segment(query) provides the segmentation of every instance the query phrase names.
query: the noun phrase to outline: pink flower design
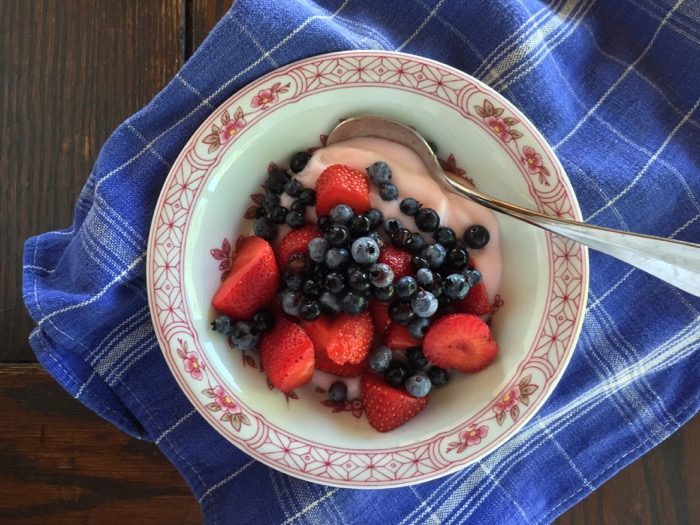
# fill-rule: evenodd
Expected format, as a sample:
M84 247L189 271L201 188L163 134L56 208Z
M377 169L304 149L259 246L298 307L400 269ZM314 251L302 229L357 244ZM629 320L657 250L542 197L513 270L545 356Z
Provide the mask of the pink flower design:
M267 109L268 105L277 102L278 96L276 92L270 89L264 89L259 91L257 95L253 97L251 104L252 107L255 108L262 106L263 109Z
M234 414L241 412L240 408L234 401L232 397L228 394L225 391L221 386L216 386L213 390L215 397L215 401L222 411Z
M495 404L494 408L494 412L498 415L510 410L518 404L521 392L518 386L514 386L504 395L502 399Z
M203 376L202 370L206 367L200 360L198 355L194 352L189 352L183 360L185 369L193 378L197 380L201 380Z
M495 116L489 116L485 118L486 124L491 128L493 132L499 136L504 142L509 142L512 138L510 130L510 126L505 122L503 118Z
M488 434L488 427L485 425L484 425L462 432L459 436L461 442L465 443L469 446L473 446L479 444L484 437Z
M221 129L219 133L219 141L221 145L225 143L238 133L238 131L245 127L247 123L243 117L239 117L232 120L229 120Z
M526 146L523 149L523 156L522 162L527 166L529 173L539 173L542 169L543 166L541 157L532 147Z

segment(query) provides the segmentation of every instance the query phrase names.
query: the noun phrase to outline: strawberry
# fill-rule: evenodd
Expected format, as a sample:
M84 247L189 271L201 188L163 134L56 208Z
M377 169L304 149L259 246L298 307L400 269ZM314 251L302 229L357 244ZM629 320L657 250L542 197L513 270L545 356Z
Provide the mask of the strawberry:
M454 368L461 372L476 372L486 367L495 357L498 351L498 346L485 322L475 315L467 314L451 314L441 318L431 325L423 341L423 353L430 362L442 368Z
M324 353L329 360L339 365L356 365L364 361L369 353L373 338L374 330L371 318L368 312L357 315L343 314L334 319L322 317L314 321L303 323L304 328L313 342L316 353Z
M412 396L405 391L391 386L380 376L370 372L366 372L361 379L361 394L364 410L370 425L379 432L386 432L394 429L402 425L414 417L428 405L428 397L418 398Z
M389 303L381 302L375 299L371 299L369 303L369 310L371 314L376 333L383 333L388 328L391 323L391 320L388 313Z
M369 193L369 181L365 174L360 171L341 164L336 164L328 167L322 172L316 183L316 212L318 216L327 215L334 206L343 203L349 205L355 213L363 213L371 208Z
M232 262L230 274L220 286L212 300L212 304L218 311L235 319L249 319L259 310L273 302L279 283L279 273L273 249L269 243L260 237L252 236L243 239Z
M259 346L261 365L266 372L272 384L282 392L288 392L311 381L315 366L314 349L312 341L300 326L287 320L280 316L276 316L274 328L261 336Z
M389 245L382 248L378 262L387 264L392 268L395 278L395 282L402 277L412 274L411 255L407 252Z
M298 251L308 255L308 244L313 238L321 237L321 233L315 225L310 224L297 229L294 229L287 233L281 241L277 251L277 260L280 268L284 268L290 256Z
M470 289L466 297L456 302L455 306L459 312L471 314L479 316L492 314L492 310L486 289L482 280Z
M342 377L356 377L361 375L367 368L368 363L366 358L358 364L351 364L347 363L343 365L339 365L330 359L324 349L320 349L315 351L315 365L316 369Z
M419 346L421 345L421 341L411 336L408 332L406 326L393 323L391 323L382 336L382 344L391 349L402 350L412 347Z

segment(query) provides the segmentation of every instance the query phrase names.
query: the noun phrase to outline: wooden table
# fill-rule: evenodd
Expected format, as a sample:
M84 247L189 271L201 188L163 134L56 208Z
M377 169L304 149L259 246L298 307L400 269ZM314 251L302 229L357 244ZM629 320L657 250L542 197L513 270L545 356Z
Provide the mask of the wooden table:
M23 240L28 236L69 225L75 200L105 139L119 123L148 102L173 76L231 4L229 0L0 0L0 343L0 523L68 524L79 523L200 523L200 511L187 486L154 445L134 440L109 425L67 395L37 364L26 340L33 325L23 306L21 291L21 257ZM559 524L620 523L700 523L700 499L691 495L700 491L700 419L696 419L640 461L635 462L558 520Z

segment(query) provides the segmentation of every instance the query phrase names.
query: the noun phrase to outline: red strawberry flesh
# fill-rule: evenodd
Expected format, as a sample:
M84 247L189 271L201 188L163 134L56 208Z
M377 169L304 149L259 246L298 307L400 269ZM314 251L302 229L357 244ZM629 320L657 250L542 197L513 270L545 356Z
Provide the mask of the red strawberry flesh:
M322 173L316 183L316 212L318 216L327 215L333 207L339 204L346 204L352 208L355 213L363 213L371 208L369 182L367 176L359 170L338 164L327 167Z
M288 392L311 381L315 367L314 350L312 341L300 326L277 315L274 328L261 336L259 347L262 368L266 371L272 384L282 392Z
M384 378L371 372L366 372L363 376L361 382L361 394L365 413L371 426L379 432L387 432L397 428L413 418L427 406L429 397L417 398L412 396L402 389L393 387L386 382Z

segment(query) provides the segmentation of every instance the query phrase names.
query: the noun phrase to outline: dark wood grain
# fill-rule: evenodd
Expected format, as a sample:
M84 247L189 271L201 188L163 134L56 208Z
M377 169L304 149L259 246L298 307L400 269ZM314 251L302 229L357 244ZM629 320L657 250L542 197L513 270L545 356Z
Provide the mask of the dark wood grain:
M133 439L92 413L68 395L36 364L0 366L0 493L0 523L44 523L59 524L90 523L114 523L193 524L202 521L199 508L190 491L178 473L153 444Z
M125 118L143 105L170 79L233 2L227 0L0 0L0 253L0 363L34 360L25 340L32 326L22 304L20 286L21 246L26 236L69 225L75 200L106 137ZM0 523L35 524L200 523L199 508L181 477L153 445L131 439L71 399L38 365L0 366ZM696 418L675 435L624 470L557 520L556 525L700 523L700 454L700 418Z
M28 237L44 231L66 227L70 224L75 200L91 169L101 145L118 124L149 101L176 72L183 61L179 39L182 12L180 0L1 0L0 5L0 165L0 310L0 362L31 361L33 357L27 343L27 336L32 326L23 306L21 290L21 258L23 241Z

